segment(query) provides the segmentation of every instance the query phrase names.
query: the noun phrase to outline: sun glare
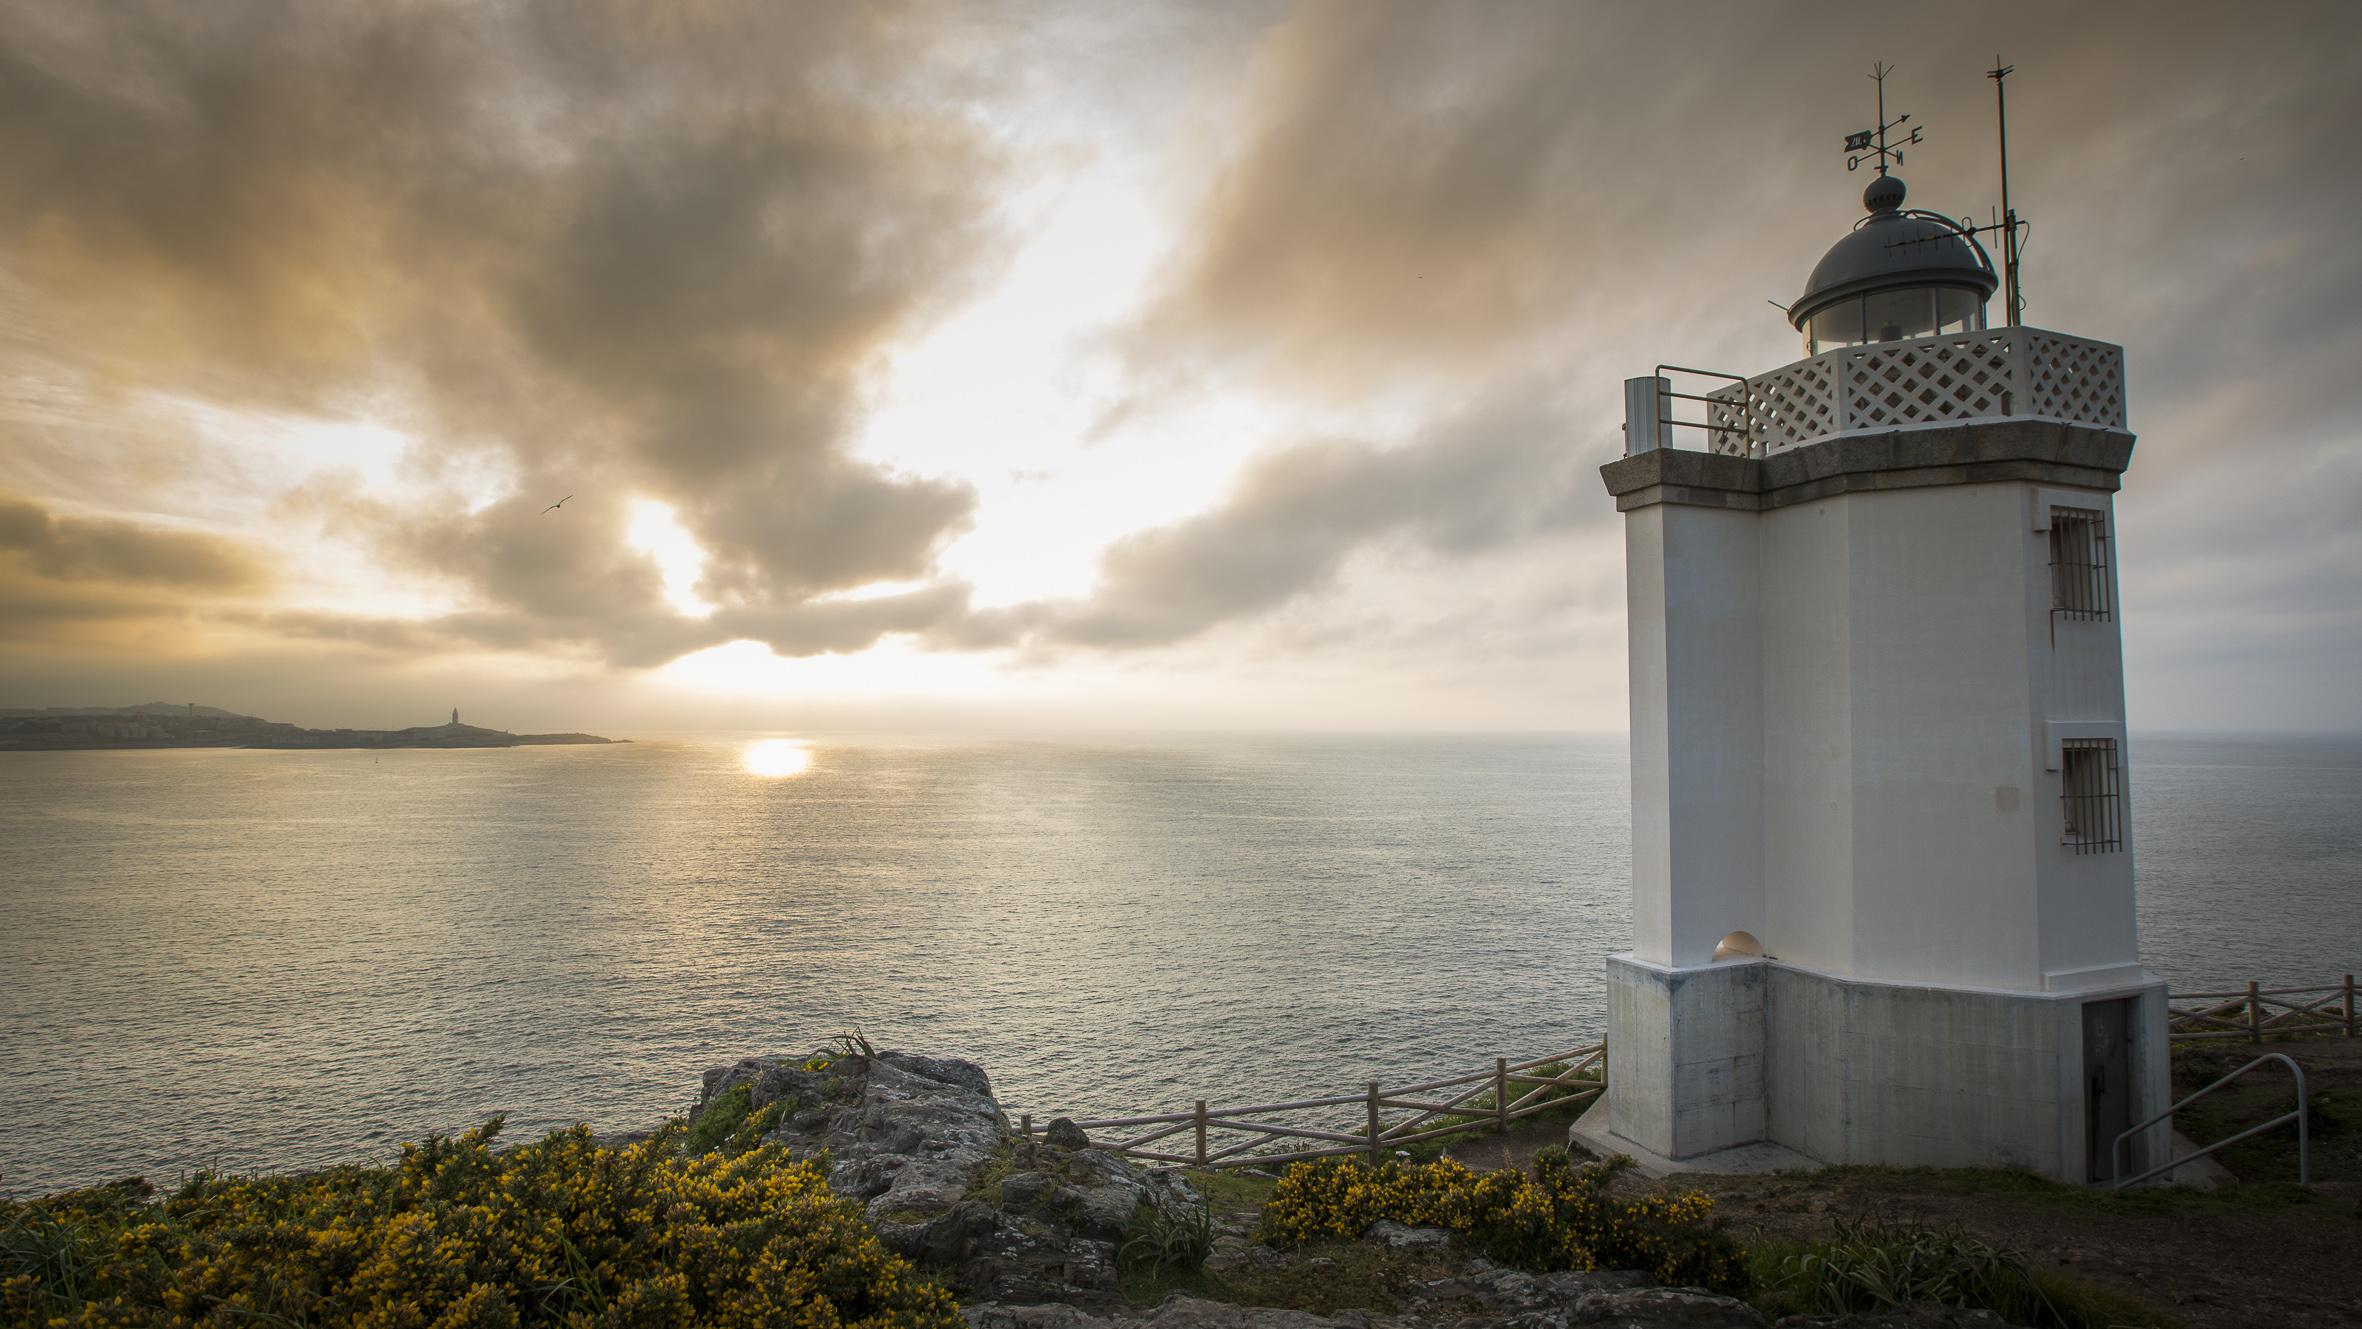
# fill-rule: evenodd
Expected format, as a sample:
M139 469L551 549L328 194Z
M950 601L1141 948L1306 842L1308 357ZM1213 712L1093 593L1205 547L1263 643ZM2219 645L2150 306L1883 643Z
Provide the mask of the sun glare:
M811 764L811 752L801 744L786 740L767 740L748 745L742 757L744 767L750 774L765 778L785 778L803 773Z
M637 502L633 522L626 535L630 544L648 553L656 562L663 576L666 598L685 617L701 618L711 616L715 606L700 599L694 589L703 572L706 555L694 538L680 523L672 507L650 500Z

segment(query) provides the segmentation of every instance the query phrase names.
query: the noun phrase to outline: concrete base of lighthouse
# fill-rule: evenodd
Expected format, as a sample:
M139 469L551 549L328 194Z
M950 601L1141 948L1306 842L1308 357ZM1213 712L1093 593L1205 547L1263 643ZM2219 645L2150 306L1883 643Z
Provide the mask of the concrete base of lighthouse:
M1650 1170L1767 1171L1809 1163L2019 1168L2078 1183L2115 1174L2102 1158L2115 1134L2095 1118L2094 1085L2104 1094L2112 1066L2124 1126L2163 1109L2169 1101L2165 984L2134 966L2073 990L2036 993L1878 982L1828 975L1771 960L1736 961L1679 970L1617 955L1608 961L1610 1001L1605 1119L1594 1109L1572 1135L1596 1153L1628 1153L1660 1165ZM2129 1143L2131 1173L2171 1157L2170 1129L2161 1125ZM2085 1044L2095 1018L2119 1022L2125 1044L2112 1059Z

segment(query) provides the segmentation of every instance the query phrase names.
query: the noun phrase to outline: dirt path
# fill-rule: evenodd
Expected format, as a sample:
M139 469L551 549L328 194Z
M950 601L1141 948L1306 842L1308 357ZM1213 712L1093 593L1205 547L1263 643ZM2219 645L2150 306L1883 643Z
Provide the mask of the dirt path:
M2304 1066L2314 1102L2313 1190L2298 1190L2292 1128L2229 1151L2226 1162L2243 1182L2211 1194L2182 1191L2111 1195L1992 1173L1843 1169L1763 1179L1682 1175L1677 1182L1715 1194L1719 1210L1746 1236L1826 1240L1832 1218L1871 1212L1960 1228L1991 1244L2024 1250L2041 1266L2132 1295L2198 1329L2288 1329L2295 1326L2362 1326L2362 1111L2362 1040L2325 1038L2250 1045L2212 1044L2176 1057L2175 1094L2185 1096L2262 1051L2288 1053ZM2205 1110L2178 1119L2186 1133L2206 1144L2287 1111L2293 1102L2291 1076L2274 1066L2204 1100Z

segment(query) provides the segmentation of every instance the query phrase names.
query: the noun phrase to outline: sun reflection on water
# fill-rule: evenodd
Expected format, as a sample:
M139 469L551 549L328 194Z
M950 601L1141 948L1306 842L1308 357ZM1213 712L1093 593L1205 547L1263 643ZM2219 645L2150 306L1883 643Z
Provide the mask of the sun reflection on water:
M787 740L767 740L748 745L741 759L747 772L758 777L771 778L791 777L802 773L809 767L812 757L810 750L799 743Z

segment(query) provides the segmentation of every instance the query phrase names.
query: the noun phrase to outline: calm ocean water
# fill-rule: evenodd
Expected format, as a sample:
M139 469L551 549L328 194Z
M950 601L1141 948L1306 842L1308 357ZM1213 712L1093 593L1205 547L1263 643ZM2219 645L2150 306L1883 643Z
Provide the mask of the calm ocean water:
M687 1106L702 1068L751 1051L797 1050L858 1024L880 1043L966 1054L984 1062L1012 1111L1104 1113L1336 1092L1368 1078L1434 1077L1590 1042L1604 1023L1600 957L1628 944L1626 753L1618 737L1172 737L1045 740L808 736L809 768L783 779L749 774L746 736L690 735L604 748L362 752L173 751L0 754L0 964L7 976L0 1085L0 1191L17 1195L137 1173L165 1182L192 1168L289 1168L389 1155L401 1141L508 1113L512 1139L584 1119L601 1130L646 1126ZM2236 981L2326 982L2362 962L2362 739L2146 739L2132 745L2145 959L2180 989Z

